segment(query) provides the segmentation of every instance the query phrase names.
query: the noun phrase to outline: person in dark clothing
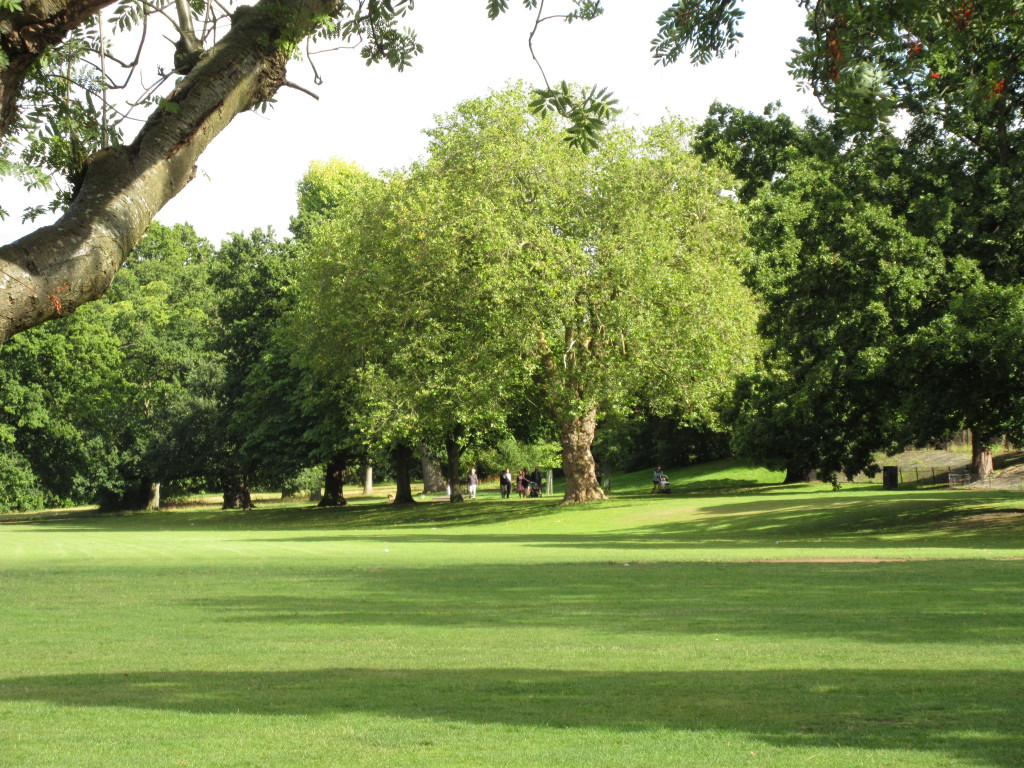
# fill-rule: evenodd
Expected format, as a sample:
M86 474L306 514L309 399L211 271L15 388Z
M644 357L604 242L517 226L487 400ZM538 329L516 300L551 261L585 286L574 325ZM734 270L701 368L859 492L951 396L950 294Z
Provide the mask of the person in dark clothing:
M541 494L541 474L539 467L535 466L533 471L530 476L530 483L531 497L539 497Z

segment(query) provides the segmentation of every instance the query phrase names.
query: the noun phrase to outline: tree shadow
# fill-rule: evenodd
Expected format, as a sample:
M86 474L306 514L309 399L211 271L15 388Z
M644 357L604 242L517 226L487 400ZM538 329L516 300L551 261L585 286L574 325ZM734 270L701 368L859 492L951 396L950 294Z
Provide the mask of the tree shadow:
M744 733L777 747L909 750L989 766L1017 768L1024 753L1024 735L1020 728L1024 673L984 670L822 670L818 669L633 672L499 668L412 669L330 668L277 671L131 671L127 673L46 675L0 680L0 702L44 702L63 707L112 707L145 710L168 710L198 714L315 715L354 713L490 725L598 729L632 733L655 729Z
M971 646L1017 644L1024 631L1024 562L938 560L876 563L608 563L454 566L450 567L375 569L361 573L326 571L304 579L316 593L239 594L220 600L204 598L196 605L211 614L211 620L261 625L290 624L474 627L547 627L632 634L713 635L805 639L841 638L884 645L917 642Z

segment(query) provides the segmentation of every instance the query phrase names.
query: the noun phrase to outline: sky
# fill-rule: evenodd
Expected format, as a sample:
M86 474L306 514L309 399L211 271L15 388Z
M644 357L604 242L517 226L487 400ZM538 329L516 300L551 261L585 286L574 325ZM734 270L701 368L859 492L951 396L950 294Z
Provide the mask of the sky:
M162 224L188 223L216 245L230 233L270 226L283 237L296 210L296 186L312 161L340 157L372 172L406 166L422 155L427 142L423 131L460 102L521 79L535 85L544 83L527 45L534 14L511 0L508 13L493 21L487 19L485 0L443 0L445 10L437 10L440 0L422 0L401 25L414 28L425 50L404 73L380 64L367 68L356 50L331 51L311 57L324 83L316 87L308 62L291 62L288 79L318 93L319 101L295 89L282 88L272 109L239 115L199 159L196 178L156 216ZM755 112L771 102L782 101L784 111L798 119L805 110L824 113L811 94L801 93L785 67L803 27L803 15L795 0L760 0L743 4L747 14L740 27L744 37L735 53L696 69L684 60L666 68L654 63L649 50L658 16L671 0L606 0L606 13L594 21L569 24L556 20L543 24L534 39L534 48L551 84L567 81L610 88L633 125L650 125L670 114L701 121L714 99ZM0 242L11 242L47 220L22 226L19 212L31 200L18 185L5 180L0 192L11 217L0 223ZM559 12L559 3L548 1L547 12ZM169 57L172 43L161 40Z

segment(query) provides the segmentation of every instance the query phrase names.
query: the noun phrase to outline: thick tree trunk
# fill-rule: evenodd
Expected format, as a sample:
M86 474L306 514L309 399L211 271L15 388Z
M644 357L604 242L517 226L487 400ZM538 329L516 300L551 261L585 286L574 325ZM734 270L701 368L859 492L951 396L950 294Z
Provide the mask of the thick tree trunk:
M460 464L463 451L455 432L447 432L445 436L445 444L447 463L446 471L450 490L450 502L456 502L465 501L460 489Z
M971 434L972 458L972 477L976 479L986 479L993 471L993 457L991 447L991 440L987 439L976 430L972 429Z
M160 482L151 481L144 479L140 491L144 504L143 508L147 510L159 510L160 506Z
M323 496L318 505L320 507L343 506L347 503L343 495L343 488L346 476L347 456L340 454L334 457L327 463L325 475L324 491Z
M421 459L423 482L423 493L435 493L444 491L445 487L445 479L439 463L428 447L425 443L421 443L419 448Z
M413 454L413 450L407 444L398 444L393 451L396 465L397 485L396 493L393 504L410 504L414 502L411 489L410 468Z
M566 491L560 505L576 504L606 499L596 477L595 464L591 451L596 425L597 416L595 408L582 418L575 418L562 424L560 428L560 440L562 447L563 470L566 478Z
M810 482L814 479L815 471L813 468L808 468L793 466L786 466L786 474L783 483L786 484L803 483Z
M337 8L337 0L262 0L255 7L241 6L234 12L231 30L211 49L151 114L132 145L100 151L86 161L81 187L65 214L55 224L43 227L0 250L0 344L14 334L73 311L83 303L100 298L159 210L193 178L198 157L235 116L272 97L285 80L286 51L276 43L280 38L301 39ZM0 29L0 43L5 51L13 44L9 28ZM3 111L9 94L20 86L2 81ZM95 12L92 4L68 2L72 6ZM75 27L75 23L63 24L64 31ZM61 13L50 13L51 22ZM16 23L24 14L13 16Z
M252 503L248 477L242 474L231 474L222 476L221 481L223 496L223 502L222 509L240 509L247 510L252 508Z

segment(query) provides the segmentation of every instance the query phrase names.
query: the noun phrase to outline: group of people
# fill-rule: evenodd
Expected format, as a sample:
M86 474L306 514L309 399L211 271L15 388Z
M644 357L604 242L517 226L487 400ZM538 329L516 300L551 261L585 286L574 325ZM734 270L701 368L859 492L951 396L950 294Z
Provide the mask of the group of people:
M525 466L520 470L514 482L510 471L507 467L501 474L499 484L502 499L510 498L514 486L520 498L531 497L539 497L541 493L541 473L538 466L535 466L531 474Z
M514 482L508 467L500 475L499 485L502 499L511 498L513 484L521 498L530 497L537 497L541 496L542 480L541 472L536 465L531 474L525 466L520 470ZM479 483L479 478L475 468L472 468L468 475L466 487L469 499L475 499ZM446 494L451 497L451 485L446 483Z

